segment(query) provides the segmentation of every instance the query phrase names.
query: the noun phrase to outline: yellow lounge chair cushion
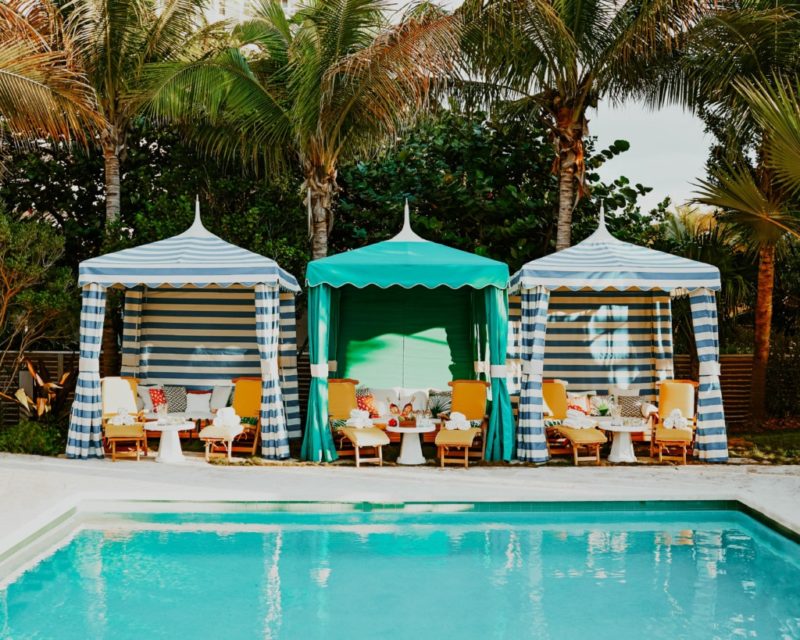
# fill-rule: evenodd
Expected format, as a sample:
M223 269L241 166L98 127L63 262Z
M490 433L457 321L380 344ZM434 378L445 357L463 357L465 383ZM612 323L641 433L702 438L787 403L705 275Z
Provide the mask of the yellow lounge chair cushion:
M561 425L556 428L563 436L567 438L575 445L602 444L607 442L607 439L603 432L596 428L576 429Z
M212 424L205 427L200 431L199 436L201 440L209 439L210 440L232 440L244 431L241 425L235 428L219 426Z
M477 428L471 428L467 430L454 430L442 428L437 434L435 438L435 444L438 446L472 446L474 440L477 435L481 433L481 429Z
M355 447L369 447L380 446L389 444L389 438L383 430L375 427L359 428L349 427L345 427L337 430L347 437Z
M106 424L105 429L105 434L106 438L139 438L143 437L144 433L143 425L140 422L139 424L129 425L118 425Z
M658 442L673 442L688 443L692 441L693 433L690 431L683 429L678 429L661 427L657 427L656 431L655 440Z

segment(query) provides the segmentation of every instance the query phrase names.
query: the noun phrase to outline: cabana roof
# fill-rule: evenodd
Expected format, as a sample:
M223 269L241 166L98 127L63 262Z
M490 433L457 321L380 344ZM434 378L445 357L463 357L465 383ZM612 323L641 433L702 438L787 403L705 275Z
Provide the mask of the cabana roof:
M617 239L606 229L604 217L601 211L599 227L591 236L576 245L525 264L511 279L511 290L530 289L540 286L550 290L565 288L572 290L590 289L595 291L608 290L630 290L667 291L674 294L704 288L717 291L721 289L719 269L711 265L625 242Z
M253 286L257 284L278 285L284 289L295 292L300 290L297 280L273 260L227 242L207 230L201 222L198 202L194 222L188 230L174 237L100 256L81 262L79 266L79 286L93 283L106 286L121 285L125 287L144 285L151 287L166 286L180 287L190 285L201 287L216 285L227 287L233 285Z
M413 233L410 225L408 208L406 204L404 226L401 232L392 239L310 262L307 269L306 282L311 287L325 284L335 288L350 285L360 288L375 286L383 288L394 286L409 288L419 286L430 288L444 286L455 289L463 287L481 289L491 286L503 289L507 287L509 274L507 264L426 240Z

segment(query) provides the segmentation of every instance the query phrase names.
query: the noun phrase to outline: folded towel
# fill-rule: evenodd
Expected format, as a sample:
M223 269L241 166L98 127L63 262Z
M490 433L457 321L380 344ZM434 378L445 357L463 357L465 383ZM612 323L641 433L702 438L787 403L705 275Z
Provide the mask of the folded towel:
M135 420L134 416L121 410L117 414L113 416L109 419L109 423L116 426L127 426L135 424Z
M450 415L450 419L444 423L444 428L450 430L463 430L465 431L470 429L471 425L464 414L459 412L452 412Z
M214 426L222 428L226 427L235 428L241 424L241 420L232 407L223 407L218 410L213 421Z
M663 426L668 429L674 429L687 430L691 431L688 421L682 414L680 410L676 408L664 419Z
M368 411L356 409L350 411L350 417L346 422L346 426L357 428L365 428L372 427L372 423Z
M587 429L595 427L595 421L578 411L567 410L567 418L563 421L562 425L575 429Z

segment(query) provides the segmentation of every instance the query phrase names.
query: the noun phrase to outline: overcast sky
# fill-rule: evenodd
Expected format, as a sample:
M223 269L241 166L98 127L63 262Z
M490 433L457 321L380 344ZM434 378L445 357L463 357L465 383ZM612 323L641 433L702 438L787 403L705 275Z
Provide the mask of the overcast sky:
M653 188L652 192L642 199L642 209L647 212L666 196L670 196L676 206L692 197L695 188L691 183L705 176L705 163L711 138L704 134L703 125L700 120L677 107L670 107L655 112L635 103L631 103L622 108L614 109L601 104L598 111L589 115L590 134L598 137L598 149L607 147L616 139L627 139L631 145L630 150L606 163L600 170L601 177L610 180L623 175L631 180Z

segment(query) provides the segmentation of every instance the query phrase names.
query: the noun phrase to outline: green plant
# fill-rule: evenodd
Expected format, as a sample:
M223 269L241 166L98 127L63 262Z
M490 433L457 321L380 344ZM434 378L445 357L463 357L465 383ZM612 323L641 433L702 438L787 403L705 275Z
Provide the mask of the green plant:
M66 430L54 421L49 420L43 421L36 421L23 419L15 425L0 429L0 451L23 454L54 456L62 454L66 445Z
M32 379L33 392L31 397L21 387L12 395L0 392L0 398L15 403L27 418L32 421L39 421L46 420L62 422L68 418L70 407L69 399L74 390L77 379L77 368L64 372L57 380L53 380L46 366L42 363L35 363L29 358L25 358L24 363Z

